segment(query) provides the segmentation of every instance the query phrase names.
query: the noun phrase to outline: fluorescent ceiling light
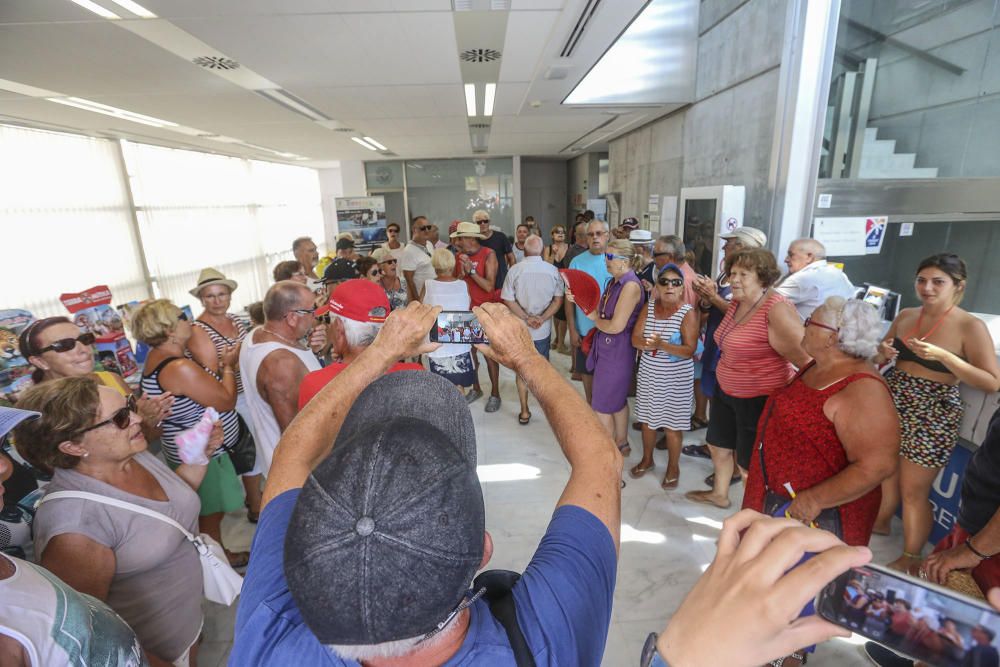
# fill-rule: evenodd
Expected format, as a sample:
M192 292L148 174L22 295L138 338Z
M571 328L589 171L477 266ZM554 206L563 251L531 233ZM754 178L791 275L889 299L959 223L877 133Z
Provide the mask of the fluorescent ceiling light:
M474 84L466 84L464 85L467 110L467 115L474 118L477 114L476 109L476 90Z
M100 16L107 19L121 19L120 16L89 0L69 0L79 6Z
M379 142L368 136L362 138L369 143L373 145L378 149L384 151L389 150L383 145Z
M374 151L379 150L374 146L370 144L363 139L359 137L351 137L352 141L353 141L363 146L368 149Z
M654 105L693 102L697 42L698 0L651 0L564 100L563 104L598 105Z
M155 14L138 4L132 0L111 0L116 4L139 17L148 19L157 18Z
M283 90L279 89L260 89L255 92L288 109L315 121L329 121L331 119L315 109L309 106L306 102Z
M163 128L178 127L177 123L143 115L81 98L73 97L49 97L48 101L114 117L132 122Z
M494 107L496 87L497 83L489 83L485 85L484 116L492 116Z
M27 96L36 97L59 97L59 93L3 79L0 79L0 90L4 90Z

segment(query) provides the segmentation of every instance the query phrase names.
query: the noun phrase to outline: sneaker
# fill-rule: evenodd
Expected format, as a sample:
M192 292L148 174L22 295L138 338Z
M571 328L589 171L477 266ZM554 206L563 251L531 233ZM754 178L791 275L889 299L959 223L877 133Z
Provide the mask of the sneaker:
M476 390L470 390L465 396L468 405L483 397L482 391Z
M863 653L872 663L881 667L913 667L915 663L911 660L903 657L897 654L881 645L871 641L867 641L863 647Z
M501 402L501 397L491 396L488 400L485 408L485 412L491 413L496 412L500 408Z

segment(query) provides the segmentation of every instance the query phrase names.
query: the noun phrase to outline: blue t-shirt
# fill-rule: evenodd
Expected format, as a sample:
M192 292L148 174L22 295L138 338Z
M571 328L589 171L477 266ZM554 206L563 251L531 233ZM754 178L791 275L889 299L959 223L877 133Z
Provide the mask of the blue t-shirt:
M570 264L569 268L583 271L593 277L599 286L600 294L603 295L606 285L611 278L610 274L607 269L605 253L594 255L589 250L576 256ZM586 335L595 325L579 306L575 306L575 320L577 332L582 336Z
M611 613L618 560L608 529L592 514L577 506L564 506L557 509L533 557L513 591L519 624L538 666L599 666L604 652ZM301 490L289 490L271 501L262 513L251 549L252 555L239 602L229 665L243 667L255 665L326 665L338 667L360 667L356 661L339 659L322 646L304 622L290 594L283 570L283 552L287 526ZM492 615L486 602L480 598L470 608L470 626L460 650L446 663L447 667L515 664L505 630ZM330 603L336 604L335 590Z

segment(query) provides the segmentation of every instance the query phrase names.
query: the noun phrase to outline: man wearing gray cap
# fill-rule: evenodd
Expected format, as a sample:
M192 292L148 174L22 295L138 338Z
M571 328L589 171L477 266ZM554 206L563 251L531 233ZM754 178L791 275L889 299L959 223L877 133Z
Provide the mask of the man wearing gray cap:
M274 460L240 602L230 663L241 665L514 665L516 656L530 655L536 665L599 665L604 651L614 590L620 522L621 456L586 404L550 364L542 363L524 323L501 304L488 303L474 310L492 344L479 350L521 375L541 405L571 466L570 478L534 557L506 596L502 588L471 581L492 554L492 539L486 531L482 490L476 474L476 438L468 405L446 379L414 370L382 376L397 359L429 352L438 347L425 339L441 308L412 303L391 313L374 342L306 405L282 436ZM512 604L516 620L498 609Z

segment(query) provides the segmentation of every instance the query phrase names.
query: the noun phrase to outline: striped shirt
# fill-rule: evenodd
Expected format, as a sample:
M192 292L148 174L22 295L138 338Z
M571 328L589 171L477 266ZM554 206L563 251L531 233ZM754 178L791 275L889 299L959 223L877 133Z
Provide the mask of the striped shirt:
M193 320L192 325L197 327L206 332L215 348L217 356L221 356L226 347L233 346L241 342L250 330L248 324L240 318L229 313L225 313L238 333L236 338L229 338L204 321L199 319ZM242 394L244 390L238 366L235 368L237 393ZM221 374L215 373L216 378L221 380ZM185 356L193 359L188 351Z
M690 430L693 404L694 363L692 358L681 359L662 350L652 351L643 351L640 356L635 407L635 414L638 421L654 429L663 427L673 430ZM667 319L657 319L655 315L655 299L649 299L642 337L649 338L657 334L664 342L671 342L679 333L685 316L693 307L685 302Z
M784 386L794 373L792 365L770 346L768 318L771 307L780 302L790 303L782 294L772 293L747 321L736 324L734 318L739 302L733 299L714 336L722 354L716 369L716 376L721 387L728 395L738 398L749 398L768 395L773 391Z
M175 394L169 417L161 422L162 434L161 440L164 454L168 462L176 465L181 463L177 451L175 439L178 434L191 428L199 422L206 408L192 399L184 395ZM220 456L237 444L240 434L240 427L236 410L219 412L224 431L223 445L216 452L212 458ZM166 365L181 357L170 357L165 359L148 374L142 375L141 388L148 396L153 397L166 393L159 381L159 374Z

